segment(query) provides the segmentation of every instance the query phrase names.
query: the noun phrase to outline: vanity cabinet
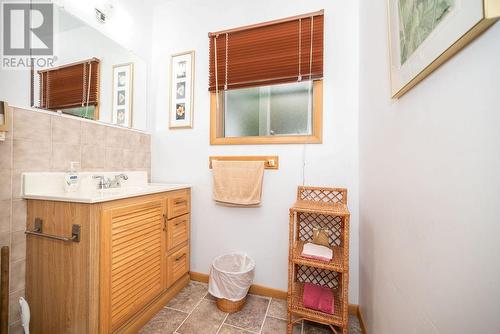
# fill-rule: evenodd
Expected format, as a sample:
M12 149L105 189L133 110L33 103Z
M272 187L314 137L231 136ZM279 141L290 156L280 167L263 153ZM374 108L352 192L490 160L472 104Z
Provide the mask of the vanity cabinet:
M135 333L189 282L190 252L190 189L183 189L174 191L92 204L73 203L41 200L28 200L28 230L34 230L35 220L42 223L42 234L69 236L75 231L73 225L80 225L79 242L56 240L29 234L27 238L26 296L31 308L31 333Z

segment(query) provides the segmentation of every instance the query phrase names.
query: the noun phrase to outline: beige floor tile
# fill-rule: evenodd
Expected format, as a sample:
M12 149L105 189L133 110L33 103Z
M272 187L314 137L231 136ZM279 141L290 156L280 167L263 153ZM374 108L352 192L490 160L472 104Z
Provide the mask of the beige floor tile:
M204 298L208 300L216 301L217 299L217 298L213 296L209 293L207 293Z
M188 315L188 313L181 312L166 308L164 308L158 312L155 317L148 322L139 332L141 334L170 334L174 332L181 324Z
M353 315L349 315L349 333L352 334L362 334L362 332L358 317Z
M218 333L219 334L252 334L254 333L241 329L228 325L223 325Z
M257 332L260 330L265 317L268 305L270 301L266 298L259 297L252 295L248 295L246 303L242 310L236 313L230 314L224 323L231 325L247 330Z
M268 315L276 318L286 320L287 318L287 302L286 300L273 298L270 305Z
M271 317L266 317L263 328L261 333L264 334L286 334L287 332L287 321L284 320ZM301 334L302 326L300 325L296 325L293 329L293 334Z
M191 281L188 285L167 304L167 308L168 307L181 311L190 313L198 303L205 295L207 292L207 285L203 283L195 282Z
M223 322L225 318L227 314L219 310L214 302L203 299L177 331L180 334L215 334Z

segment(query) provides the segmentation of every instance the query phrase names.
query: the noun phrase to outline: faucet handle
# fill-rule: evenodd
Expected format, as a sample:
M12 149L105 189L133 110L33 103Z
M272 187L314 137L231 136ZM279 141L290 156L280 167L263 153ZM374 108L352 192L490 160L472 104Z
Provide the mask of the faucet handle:
M119 179L128 180L128 176L127 175L122 173L123 174L119 174L115 176L115 179Z

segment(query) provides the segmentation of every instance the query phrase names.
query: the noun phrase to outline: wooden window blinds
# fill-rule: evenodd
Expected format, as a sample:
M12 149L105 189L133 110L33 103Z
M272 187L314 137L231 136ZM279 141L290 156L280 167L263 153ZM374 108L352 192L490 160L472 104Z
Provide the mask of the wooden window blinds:
M99 97L99 60L95 58L46 70L39 71L40 99L40 107L53 110L90 106L97 106Z
M323 78L323 53L324 15L323 11L293 17L219 32L209 33L210 52L209 57L209 91L223 90L267 85Z

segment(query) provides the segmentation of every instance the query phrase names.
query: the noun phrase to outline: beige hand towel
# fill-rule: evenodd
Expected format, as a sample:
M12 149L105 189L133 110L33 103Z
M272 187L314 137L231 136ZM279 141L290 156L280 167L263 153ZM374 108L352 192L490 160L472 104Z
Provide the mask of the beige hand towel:
M263 176L264 174L264 162L260 161L222 161L212 160L213 176L213 197L216 202L227 205L246 206L255 206L260 204L261 200Z

